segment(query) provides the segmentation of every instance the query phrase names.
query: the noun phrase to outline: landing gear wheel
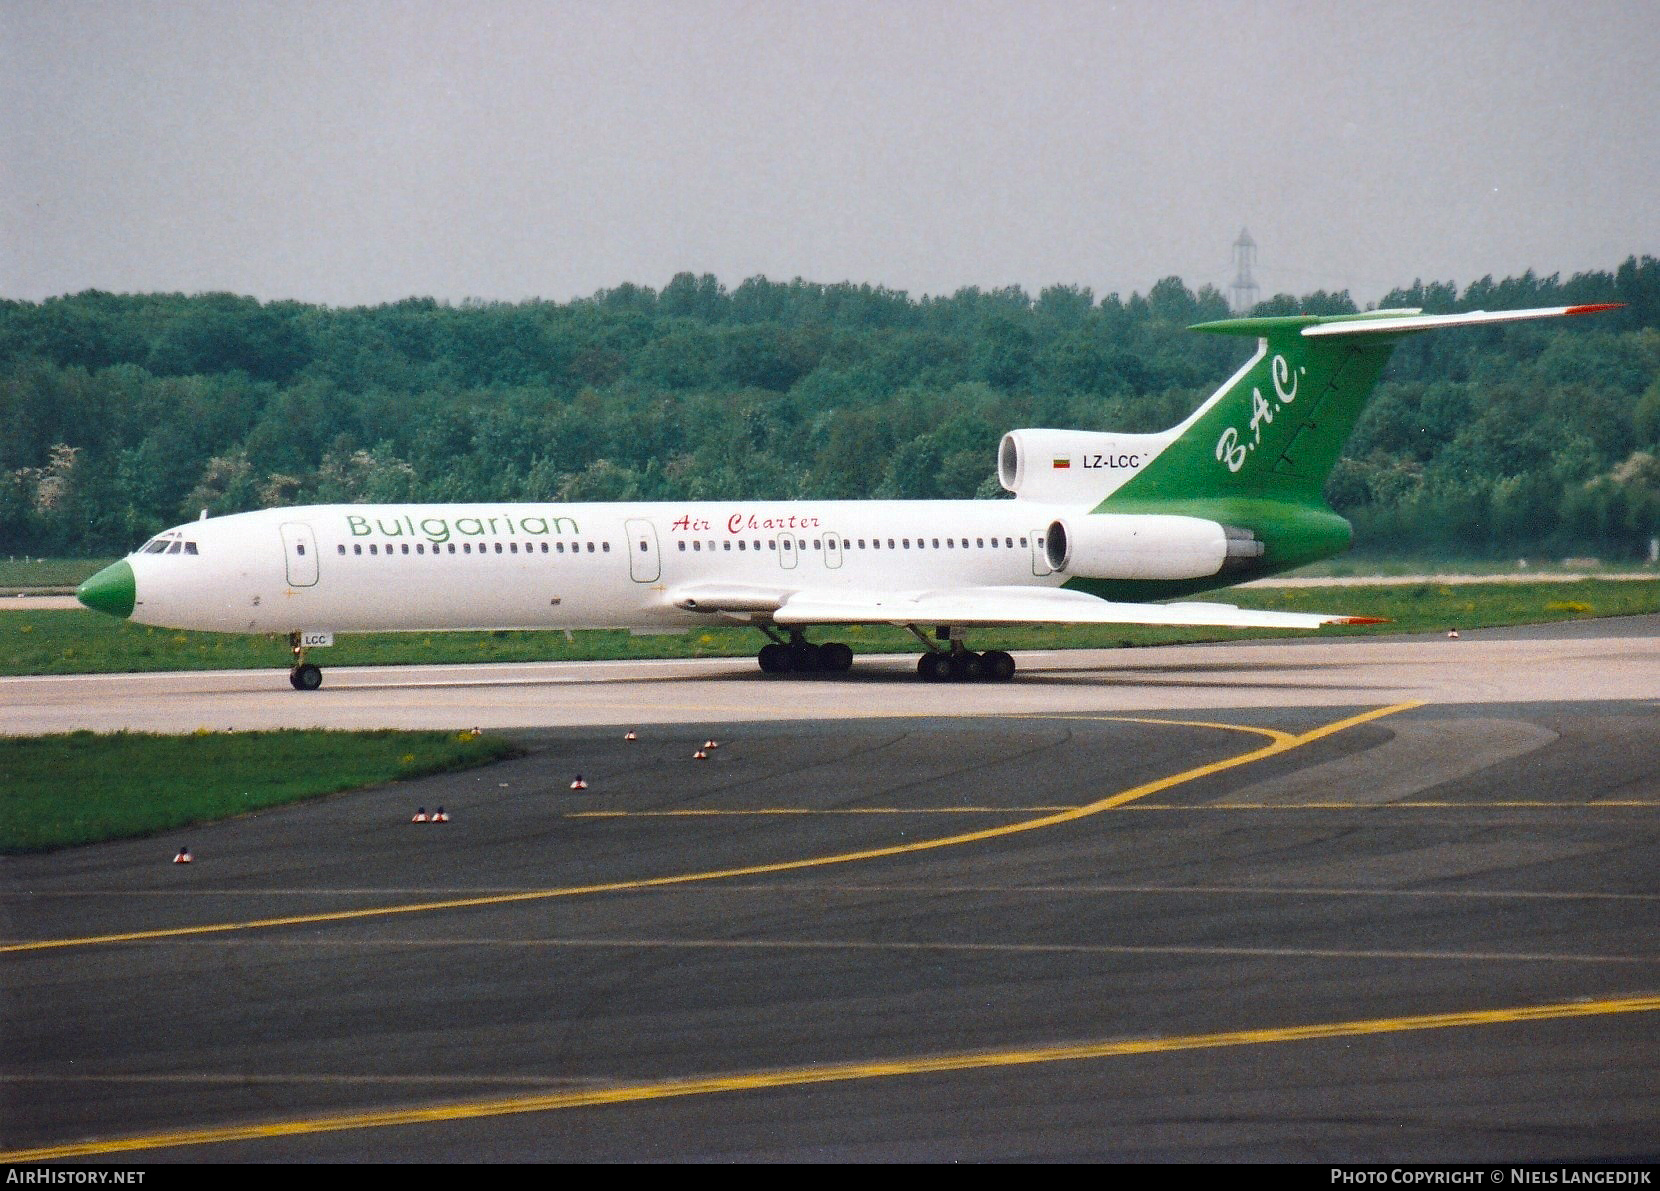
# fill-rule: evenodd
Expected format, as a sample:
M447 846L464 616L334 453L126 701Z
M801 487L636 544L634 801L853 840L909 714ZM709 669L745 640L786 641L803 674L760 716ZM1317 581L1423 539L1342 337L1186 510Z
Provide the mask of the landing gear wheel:
M797 642L786 647L791 663L791 669L797 672L810 673L824 669L821 646L806 642Z
M294 667L290 673L290 681L295 690L310 691L318 689L322 683L322 673L320 668L314 664L308 663L303 663Z
M758 663L763 672L771 674L781 674L789 672L792 667L790 649L781 643L774 642L762 647L757 656Z
M1017 666L1011 655L1003 651L989 651L982 656L984 676L988 681L1003 682L1012 680Z
M844 673L850 670L854 659L853 650L844 643L832 642L820 646L820 664L824 671L834 673Z
M949 681L952 677L952 660L948 655L941 653L928 653L920 656L917 665L918 674L924 681L933 682Z
M985 673L984 661L980 655L969 651L964 651L951 654L948 662L950 678L955 681L975 681L983 677Z

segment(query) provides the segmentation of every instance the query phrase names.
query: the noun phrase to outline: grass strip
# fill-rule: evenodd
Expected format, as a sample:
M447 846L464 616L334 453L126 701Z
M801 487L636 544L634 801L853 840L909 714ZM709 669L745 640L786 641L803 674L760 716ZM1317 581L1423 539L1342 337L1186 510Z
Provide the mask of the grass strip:
M1486 628L1509 625L1660 612L1660 582L1593 580L1494 584L1423 583L1410 585L1300 588L1237 588L1216 593L1212 598L1249 607L1291 611L1317 611L1389 618L1387 625L1330 627L1321 635ZM80 609L0 613L0 676L224 669L287 669L291 661L284 638L186 632L141 626ZM341 634L333 648L314 651L310 659L323 666L752 656L765 641L755 629L712 626L677 634L634 636L623 630L576 631L569 639L560 631L438 632ZM1031 649L1104 648L1305 635L1293 631L1159 628L1128 626L1043 626L974 630L970 643L976 648ZM854 626L814 631L813 640L842 639L860 653L916 652L916 642L905 630L883 626Z
M40 737L0 737L0 854L39 851L112 839L144 836L347 790L485 764L517 752L511 743L495 737L432 731L335 732L308 730L162 736L136 733L97 734L86 732Z

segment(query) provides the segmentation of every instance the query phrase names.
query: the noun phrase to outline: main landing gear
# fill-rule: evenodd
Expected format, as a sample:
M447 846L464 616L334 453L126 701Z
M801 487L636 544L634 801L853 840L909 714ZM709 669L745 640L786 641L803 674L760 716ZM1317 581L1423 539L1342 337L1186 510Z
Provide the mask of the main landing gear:
M917 674L926 682L1010 681L1015 674L1016 664L1011 655L1003 651L973 652L964 646L959 629L942 628L936 632L940 640L949 642L948 647L935 644L912 626L911 630L929 649L917 661ZM851 667L854 656L851 648L840 642L816 644L806 641L801 630L791 630L787 641L772 625L762 628L774 639L757 653L757 661L763 672L770 674L846 673Z
M322 670L316 665L305 661L305 649L301 642L301 635L296 632L289 637L294 663L289 675L290 683L296 690L307 691L317 690L322 685Z
M1013 678L1016 668L1015 662L1011 655L1003 651L972 652L964 645L962 629L943 625L935 630L935 639L949 643L943 648L931 640L914 626L906 626L929 650L918 659L917 670L919 677L928 682L970 682L977 681L1006 682Z
M759 651L757 659L763 672L771 674L800 673L845 673L851 668L854 656L852 649L844 644L835 642L820 644L809 643L798 629L791 632L788 641L774 640Z
M964 682L979 681L1004 682L1012 680L1016 669L1015 662L1011 655L1003 651L989 651L982 654L970 651L954 641L952 650L925 653L918 658L917 673L926 682Z

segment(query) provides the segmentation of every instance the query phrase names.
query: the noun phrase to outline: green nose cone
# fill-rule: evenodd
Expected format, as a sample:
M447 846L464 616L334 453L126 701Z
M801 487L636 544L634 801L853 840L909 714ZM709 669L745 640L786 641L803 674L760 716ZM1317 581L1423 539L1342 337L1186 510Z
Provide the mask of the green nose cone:
M130 618L134 608L136 596L135 577L130 565L124 560L111 564L79 585L75 596L85 607L121 618Z

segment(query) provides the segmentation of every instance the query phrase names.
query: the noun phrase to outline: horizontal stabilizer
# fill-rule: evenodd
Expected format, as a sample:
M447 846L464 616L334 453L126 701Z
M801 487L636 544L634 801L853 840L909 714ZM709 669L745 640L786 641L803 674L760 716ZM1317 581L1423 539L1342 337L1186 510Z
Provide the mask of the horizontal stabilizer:
M1246 317L1195 324L1188 329L1210 333L1260 337L1279 336L1294 332L1315 339L1342 336L1369 336L1382 337L1436 329L1585 315L1620 308L1623 303L1598 303L1569 306L1502 311L1475 311L1445 314L1424 314L1418 309L1386 309L1331 316L1302 315Z
M1397 318L1373 318L1324 322L1303 328L1300 333L1308 338L1339 335L1392 334L1461 326L1482 325L1558 317L1571 317L1619 308L1622 303L1601 303L1573 306L1488 312L1484 311L1431 315L1413 313Z

